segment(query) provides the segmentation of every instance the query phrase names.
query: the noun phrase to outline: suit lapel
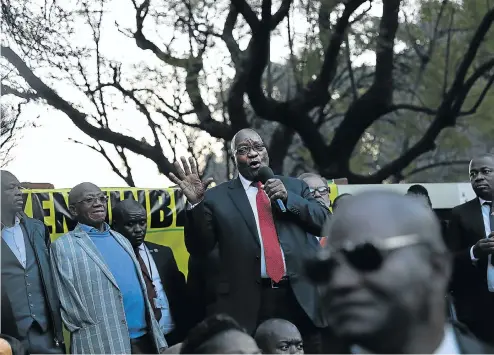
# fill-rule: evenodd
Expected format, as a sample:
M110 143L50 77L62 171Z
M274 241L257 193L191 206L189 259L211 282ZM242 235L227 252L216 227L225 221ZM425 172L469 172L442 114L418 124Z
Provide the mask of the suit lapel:
M77 238L77 242L81 247L95 263L102 271L114 285L118 289L119 289L118 285L102 256L95 245L89 237L80 227L81 226L76 226L73 232L74 236Z
M478 198L475 199L470 202L472 202L470 206L470 216L469 216L471 223L472 228L481 238L485 238L485 227L482 212L482 208L480 204L480 202ZM478 239L474 241L476 242Z
M166 276L166 272L165 265L166 265L168 260L164 259L167 257L162 253L160 253L160 252L153 243L145 242L144 243L149 251L149 253L154 262L162 283L163 288L165 292L165 294L169 294L168 293L167 287L168 283L165 276Z
M259 237L255 220L254 214L252 210L251 206L246 193L240 179L241 178L237 178L229 182L229 189L228 193L234 204L244 219L256 243L260 246Z

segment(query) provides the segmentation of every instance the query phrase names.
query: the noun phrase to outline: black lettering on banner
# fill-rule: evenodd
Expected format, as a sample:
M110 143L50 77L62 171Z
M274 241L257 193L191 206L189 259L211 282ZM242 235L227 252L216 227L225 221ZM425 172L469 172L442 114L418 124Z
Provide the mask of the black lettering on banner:
M68 230L68 231L72 231L76 227L77 222L73 219L65 199L65 193L59 192L53 192L53 197L55 213L55 233L58 234L64 233L64 222L65 220Z
M106 191L107 194L109 194L109 201L108 208L109 208L113 209L120 200L121 200L120 195L120 191L116 191L112 190L114 191ZM107 215L110 215L110 211L108 211ZM113 214L112 215L113 217Z
M178 189L174 189L175 208L176 210L176 226L179 227L183 227L185 224L185 212L186 214L185 207L185 202L184 196L182 190L177 188Z
M123 190L123 200L130 199L136 200L135 199L134 195L132 191L125 190L124 192Z
M148 212L146 206L146 191L144 190L139 190L137 191L138 201L143 207L146 211L146 213Z
M28 198L30 194L31 193L24 193L22 194L23 204L23 209L25 212L26 203Z
M169 208L171 200L170 196L167 191L163 190L150 190L149 192L151 221L150 228L164 228L168 227L172 224L173 220L173 211Z
M41 193L31 193L32 203L33 214L33 218L37 219L43 222L44 224L44 218L50 216L50 209L43 208L43 201L49 201L49 194L48 192L45 192ZM53 232L53 228L51 225L47 225L50 234L54 233Z

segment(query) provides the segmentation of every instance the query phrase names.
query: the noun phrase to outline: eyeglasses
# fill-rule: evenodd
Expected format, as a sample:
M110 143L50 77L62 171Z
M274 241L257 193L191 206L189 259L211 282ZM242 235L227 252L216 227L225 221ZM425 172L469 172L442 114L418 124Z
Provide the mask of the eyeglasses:
M251 149L257 152L262 152L265 148L266 147L262 144L255 144L251 146L244 146L238 147L235 151L236 154L241 155L247 155L250 151Z
M327 195L329 192L329 187L321 186L314 189L310 188L309 190L312 195L314 195L316 191L321 195Z
M327 256L309 264L307 272L310 278L315 282L321 283L326 282L331 278L333 270L337 263L335 256L339 254L343 255L345 259L351 267L360 272L365 273L376 271L380 269L386 258L392 252L402 248L423 244L423 240L416 234L405 235L392 237L379 241L373 243L369 242L357 244L349 242L343 248L335 249L328 245L326 250Z
M102 204L108 203L107 202L109 198L105 195L99 195L101 196L88 197L76 202L75 204L82 203L89 205L92 205L97 201Z

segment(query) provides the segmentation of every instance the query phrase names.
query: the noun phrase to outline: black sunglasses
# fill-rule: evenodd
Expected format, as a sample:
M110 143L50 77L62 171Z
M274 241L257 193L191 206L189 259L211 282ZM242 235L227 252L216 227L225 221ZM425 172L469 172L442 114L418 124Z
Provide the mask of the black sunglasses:
M320 255L314 260L307 260L306 270L310 279L314 282L321 283L327 282L331 277L332 270L337 262L335 256L339 254L343 255L346 261L356 270L364 273L376 271L380 269L386 258L392 252L402 248L422 244L423 240L416 234L405 235L392 237L379 241L373 243L369 242L357 244L351 243L347 243L344 247L336 249L328 245L326 250L322 250Z

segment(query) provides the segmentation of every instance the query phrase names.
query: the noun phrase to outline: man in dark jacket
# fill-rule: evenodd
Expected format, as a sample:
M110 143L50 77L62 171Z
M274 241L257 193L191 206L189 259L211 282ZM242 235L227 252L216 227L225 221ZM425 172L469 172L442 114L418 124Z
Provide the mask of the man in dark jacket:
M127 199L116 204L112 212L113 225L114 229L128 239L134 249L142 271L148 290L148 297L155 312L155 316L166 339L169 346L175 345L183 340L189 329L189 317L187 313L188 302L187 302L185 278L178 268L172 250L168 247L144 241L147 229L147 217L146 210L136 201L132 199Z
M23 202L20 183L16 177L9 172L1 170L1 215L2 237L1 260L2 317L1 322L3 334L9 335L20 340L29 353L64 353L63 337L59 301L56 294L50 267L47 230L44 224L38 220L27 217L23 212Z

